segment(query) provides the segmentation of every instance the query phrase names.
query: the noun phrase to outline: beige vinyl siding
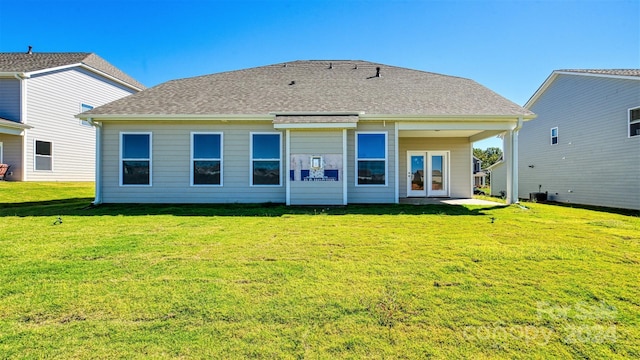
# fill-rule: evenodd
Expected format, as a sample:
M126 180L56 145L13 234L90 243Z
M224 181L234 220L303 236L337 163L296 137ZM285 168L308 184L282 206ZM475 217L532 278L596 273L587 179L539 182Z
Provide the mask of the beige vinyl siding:
M548 192L550 200L562 202L623 208L640 209L640 136L628 138L628 109L640 106L640 80L635 80L573 75L559 75L531 108L539 116L533 121L525 123L519 135L519 197L528 198L530 192L537 192L540 184L542 192ZM558 126L558 144L550 146L550 130Z
M193 122L183 121L161 122L133 122L129 121L125 123L109 122L103 124L103 203L255 203L270 202L285 203L284 133L282 133L283 157L281 166L282 184L278 186L250 186L250 132L276 132L271 122ZM222 132L224 140L222 152L223 186L207 187L190 185L190 132ZM152 186L119 186L119 170L120 132L152 132Z
M348 192L348 203L395 203L397 200L395 194L395 127L393 122L381 122L359 121L357 130L349 130L347 133L347 158L346 165L348 169L348 176L347 180ZM387 133L387 156L386 185L364 185L356 186L356 182L357 174L355 162L355 134L362 131Z
M11 165L9 172L13 174L5 177L6 180L20 180L22 175L22 137L13 135L0 134L0 143L2 143L3 151L3 163Z
M13 121L20 122L21 120L21 114L20 104L21 96L20 81L14 78L10 79L4 78L0 78L0 118Z
M406 176L407 172L407 151L449 151L449 162L450 166L449 173L450 197L459 198L468 198L472 197L472 158L471 153L472 145L467 138L414 138L404 137L399 139L399 165L400 197L407 197L407 180Z
M26 131L26 163L27 181L93 181L95 177L95 128L83 124L73 116L81 112L81 103L95 107L131 94L133 91L83 69L75 68L40 74L26 80L27 86L27 124L34 127ZM35 140L51 142L53 151L52 157L53 171L34 171L34 148Z
M291 205L343 205L343 190L344 172L339 174L339 181L335 182L313 182L291 181L290 186L290 201ZM325 131L327 130L308 131L292 130L290 133L290 152L292 155L297 154L320 155L337 154L342 154L343 146L343 134L342 130L337 130ZM343 155L343 170L345 165Z

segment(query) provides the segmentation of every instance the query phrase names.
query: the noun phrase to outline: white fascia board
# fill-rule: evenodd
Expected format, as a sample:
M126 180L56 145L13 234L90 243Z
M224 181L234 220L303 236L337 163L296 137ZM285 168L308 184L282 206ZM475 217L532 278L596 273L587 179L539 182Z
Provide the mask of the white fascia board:
M124 81L114 77L108 74L87 65L83 63L76 63L50 68L42 69L24 73L22 76L28 78L32 76L44 73L68 69L78 67L85 69L103 77L137 91L142 91L143 89L137 87Z
M525 104L523 107L529 110L538 99L546 90L551 84L554 81L558 74L558 72L554 71L547 78L542 84L534 93L531 97Z
M23 73L19 72L0 72L0 78L15 78L19 76L22 77L23 75Z
M274 129L353 129L357 128L357 123L292 123L288 124L274 124Z
M74 116L77 118L85 120L90 118L96 121L186 121L184 120L198 121L273 121L274 117L270 115L244 115L240 114L214 115L176 114L110 114L106 115L96 114L87 114L81 113Z
M301 111L303 112L270 112L269 115L278 116L363 116L364 112L353 111L331 112L314 112L306 111L308 112Z
M442 121L453 122L472 122L476 123L481 122L504 122L506 121L517 122L519 117L526 121L538 117L534 114L524 115L403 115L381 114L370 114L368 115L360 115L360 121L386 121L415 122L438 122Z
M491 171L499 166L502 166L504 164L504 160L501 160L497 162L486 168L485 170L487 170Z

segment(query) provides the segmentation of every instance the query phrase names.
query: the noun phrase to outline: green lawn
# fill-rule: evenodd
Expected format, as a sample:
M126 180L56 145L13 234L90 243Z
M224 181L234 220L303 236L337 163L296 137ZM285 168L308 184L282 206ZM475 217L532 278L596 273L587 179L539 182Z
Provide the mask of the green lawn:
M350 358L640 358L640 217L541 204L502 207L424 206L350 206L346 208L289 208L278 205L179 206L119 205L88 206L93 196L92 184L72 183L0 183L0 358Z

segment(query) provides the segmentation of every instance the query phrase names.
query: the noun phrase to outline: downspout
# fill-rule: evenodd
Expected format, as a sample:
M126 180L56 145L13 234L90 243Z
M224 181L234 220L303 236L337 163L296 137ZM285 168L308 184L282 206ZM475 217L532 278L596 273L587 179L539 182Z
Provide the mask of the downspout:
M94 122L92 118L87 118L87 122L96 128L96 150L95 157L96 155L95 168L95 197L93 205L98 205L102 203L102 138L102 123Z
M518 186L519 180L518 169L519 171L518 156L518 137L519 131L523 125L523 118L519 116L515 129L513 130L513 134L511 138L512 144L512 155L513 159L512 164L512 174L513 178L512 183L512 197L515 203L519 203L519 190Z
M25 80L28 77L23 73L17 73L13 76L19 81L20 87L20 122L27 125L27 117L26 100L27 84ZM27 139L28 129L24 129L24 132L22 138L22 168L20 181L27 181Z

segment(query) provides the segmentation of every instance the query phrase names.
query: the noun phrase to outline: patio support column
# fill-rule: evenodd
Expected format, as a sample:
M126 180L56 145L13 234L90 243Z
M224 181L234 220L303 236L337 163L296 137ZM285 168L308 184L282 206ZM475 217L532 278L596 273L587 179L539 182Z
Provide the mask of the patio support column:
M514 131L510 130L505 133L503 140L504 155L505 159L506 171L506 204L512 204L513 202L513 164L513 157L512 140L513 132Z
M284 176L285 184L285 193L286 193L285 197L287 206L291 205L291 185L290 174L291 166L290 161L291 152L290 148L291 142L290 137L291 137L289 129L286 129L285 134L285 172Z
M517 203L519 198L518 193L518 134L519 130L522 126L523 120L519 118L516 126L513 130L509 130L504 136L503 143L506 166L507 178L507 189L506 200L507 204Z

